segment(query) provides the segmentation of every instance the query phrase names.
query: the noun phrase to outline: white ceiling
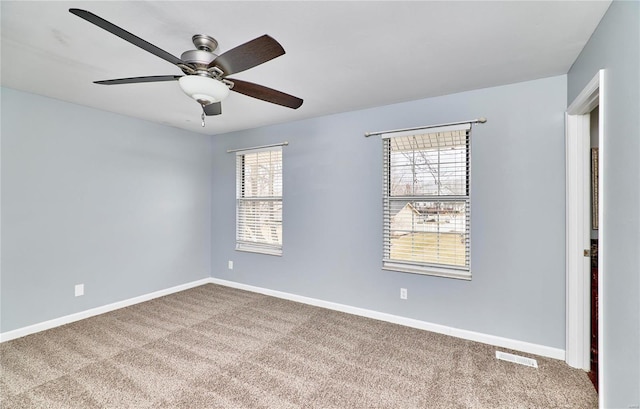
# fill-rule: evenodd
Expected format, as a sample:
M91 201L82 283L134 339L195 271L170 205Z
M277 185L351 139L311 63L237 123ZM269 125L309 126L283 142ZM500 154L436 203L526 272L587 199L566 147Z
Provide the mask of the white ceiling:
M1 85L58 99L207 134L214 134L470 90L565 74L580 52L609 6L610 1L454 2L336 2L154 1L108 2L3 1L1 5ZM223 115L208 117L205 129L200 126L200 106L184 94L174 82L106 86L93 84L95 80L152 75L181 75L179 68L69 13L71 7L86 9L178 57L185 51L193 48L191 36L197 33L212 35L219 43L218 54L264 34L269 34L283 45L287 54L234 76L304 98L302 108L294 110L233 93L223 102Z

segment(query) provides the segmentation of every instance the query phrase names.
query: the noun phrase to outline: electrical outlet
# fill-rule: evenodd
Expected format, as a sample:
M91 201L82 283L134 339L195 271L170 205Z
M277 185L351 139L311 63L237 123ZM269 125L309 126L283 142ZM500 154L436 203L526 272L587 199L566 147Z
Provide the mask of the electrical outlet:
M407 298L407 289L405 288L401 288L400 291L400 298L404 300L408 299Z
M228 262L228 268L229 270L233 270L233 262L234 261L230 260Z
M84 294L84 284L78 284L76 285L75 286L75 295L76 297L83 296Z

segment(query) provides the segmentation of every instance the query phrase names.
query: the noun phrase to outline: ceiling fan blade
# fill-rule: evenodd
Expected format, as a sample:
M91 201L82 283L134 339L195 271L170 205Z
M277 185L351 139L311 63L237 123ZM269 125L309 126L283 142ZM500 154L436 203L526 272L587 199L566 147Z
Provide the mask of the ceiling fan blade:
M285 52L282 46L273 38L266 34L234 48L220 55L213 61L209 64L209 68L216 66L222 70L226 76L243 71L261 64L284 54Z
M222 112L221 106L221 102L217 102L207 105L206 104L203 108L204 111L207 116L220 115Z
M234 86L230 90L255 98L294 109L298 108L303 104L303 100L294 96L257 84L245 81L228 78L227 79L233 82Z
M96 15L88 11L74 8L70 8L69 12L93 24L98 26L111 33L145 50L173 64L185 64L182 60L148 42Z
M164 76L150 76L138 77L126 78L114 79L108 80L94 81L95 84L107 85L128 84L135 83L158 82L178 80L182 76L170 75L166 75Z

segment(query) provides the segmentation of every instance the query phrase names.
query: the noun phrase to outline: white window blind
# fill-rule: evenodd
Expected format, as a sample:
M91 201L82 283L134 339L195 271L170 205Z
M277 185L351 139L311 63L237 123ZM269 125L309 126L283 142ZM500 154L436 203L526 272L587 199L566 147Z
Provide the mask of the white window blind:
M282 148L273 148L250 151L241 151L236 153L236 173L237 177L236 190L236 249L241 250L276 255L282 255Z
M392 270L436 275L457 278L470 279L470 201L469 193L470 171L470 124L464 124L383 134L383 268Z

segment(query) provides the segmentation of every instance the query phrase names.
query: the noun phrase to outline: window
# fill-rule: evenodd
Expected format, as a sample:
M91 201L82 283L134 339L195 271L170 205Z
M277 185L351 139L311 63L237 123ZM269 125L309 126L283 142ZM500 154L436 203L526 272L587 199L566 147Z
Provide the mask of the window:
M236 200L236 249L241 250L276 255L282 255L282 149L278 147L255 151L239 151L236 157L237 167Z
M469 196L470 152L470 124L466 124L383 134L383 268L398 271L470 279L470 200Z

